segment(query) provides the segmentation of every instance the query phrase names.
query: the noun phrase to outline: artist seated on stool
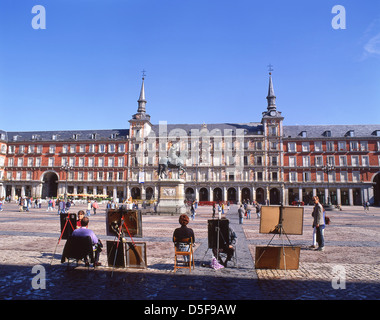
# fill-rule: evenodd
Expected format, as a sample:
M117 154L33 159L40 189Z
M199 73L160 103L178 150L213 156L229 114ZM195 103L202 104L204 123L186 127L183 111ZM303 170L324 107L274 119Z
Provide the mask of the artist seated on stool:
M234 231L230 226L229 229L229 246L226 248L219 248L219 252L221 253L225 253L227 256L225 261L223 262L220 256L219 254L219 262L225 267L227 267L227 262L230 261L234 254L235 250L235 246L237 237L235 232ZM217 248L213 248L213 253L216 258L217 256Z
M94 266L100 266L101 264L99 261L99 255L102 250L103 245L92 230L88 229L89 218L85 216L85 217L82 218L81 223L81 228L77 229L73 231L72 236L81 237L85 237L90 236L91 238L95 253L95 257ZM86 261L86 264L88 264L88 261Z
M182 214L179 218L179 222L181 226L180 228L176 228L173 234L173 242L175 237L177 241L178 242L180 242L181 239L192 238L192 241L194 245L195 239L194 233L192 229L187 227L187 225L189 222L189 218L186 214ZM190 247L184 243L179 243L177 243L177 249L184 252L189 251ZM188 256L184 256L185 262L187 262L189 257Z

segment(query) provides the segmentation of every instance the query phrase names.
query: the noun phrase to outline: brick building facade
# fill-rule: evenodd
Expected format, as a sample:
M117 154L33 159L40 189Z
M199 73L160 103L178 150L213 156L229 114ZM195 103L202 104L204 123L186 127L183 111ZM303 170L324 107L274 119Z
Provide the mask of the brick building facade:
M186 172L182 177L185 181L186 198L204 201L230 201L255 200L261 202L292 204L295 200L310 203L312 195L319 195L324 203L330 197L332 204L351 205L361 205L365 200L380 206L380 125L311 125L285 126L282 114L277 109L272 79L270 74L266 109L262 113L260 121L231 124L168 124L164 122L155 125L150 122L150 117L146 110L144 79L141 88L137 111L129 121L129 128L112 130L10 132L0 131L0 197L11 196L53 197L61 196L66 192L71 195L107 196L122 199L158 199L159 179L157 174L158 160L166 156L169 149L175 146L179 155L186 152ZM177 172L171 171L168 176L178 178Z

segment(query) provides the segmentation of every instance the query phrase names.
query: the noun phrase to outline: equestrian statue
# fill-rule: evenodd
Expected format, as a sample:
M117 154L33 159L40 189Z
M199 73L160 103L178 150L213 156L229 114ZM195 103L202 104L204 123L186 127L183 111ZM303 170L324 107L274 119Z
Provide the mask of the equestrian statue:
M173 144L170 148L168 152L168 156L160 158L159 161L158 175L161 179L168 176L167 172L169 167L169 169L178 169L178 175L179 177L185 173L186 171L184 167L184 164L187 157L187 151L182 151L180 155L179 154L179 149L177 144Z

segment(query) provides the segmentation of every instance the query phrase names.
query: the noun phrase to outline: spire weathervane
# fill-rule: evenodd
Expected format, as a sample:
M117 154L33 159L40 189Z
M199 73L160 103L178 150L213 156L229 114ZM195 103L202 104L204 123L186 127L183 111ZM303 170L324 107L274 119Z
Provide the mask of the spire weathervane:
M268 67L269 74L271 75L271 73L274 69L273 70L273 66L274 65L270 64L266 67Z
M146 72L143 68L142 73L142 79L144 80L146 75L145 72Z

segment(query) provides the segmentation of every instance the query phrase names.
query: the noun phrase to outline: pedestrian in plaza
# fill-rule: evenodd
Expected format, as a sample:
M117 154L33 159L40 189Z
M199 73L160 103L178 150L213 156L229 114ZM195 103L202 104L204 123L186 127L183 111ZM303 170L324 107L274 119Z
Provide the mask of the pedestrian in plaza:
M221 219L222 211L222 206L220 202L219 201L218 208L218 219Z
M91 202L89 199L87 202L87 207L86 214L89 218L91 214L91 206L92 208Z
M316 230L316 243L317 241L319 247L316 249L319 251L323 251L324 249L324 233L325 223L324 210L322 205L320 204L318 196L313 196L313 200L315 204L313 209L312 216L314 218L313 223L313 229L315 226Z
M239 224L243 224L244 214L244 210L242 205L241 204L238 210L239 222Z
M252 207L248 201L246 208L246 215L247 219L251 219L251 213Z
M27 198L23 198L22 201L23 212L24 211L29 212L29 202Z
M66 211L67 212L69 212L71 205L71 201L68 199L65 205Z
M92 205L94 216L96 213L96 211L99 207L99 205L96 200L92 203Z
M64 200L59 200L59 206L58 204L59 210L58 208L59 213L64 214L65 212L66 205Z
M83 217L81 221L81 227L73 231L72 236L76 237L85 237L89 236L91 237L94 250L95 253L94 266L100 266L101 264L99 261L99 256L103 246L101 242L92 230L88 228L89 221L89 217ZM88 263L88 261L86 261L86 266Z
M215 201L212 206L212 218L214 219L215 218L216 208Z
M260 218L261 214L261 206L256 200L255 202L255 206L254 204L257 216L258 220Z
M190 212L191 210L191 217L193 221L195 218L196 213L195 208L195 202L196 201L192 202Z
M311 244L310 248L313 249L317 248L317 230L315 226L313 229L313 237L312 246ZM323 213L325 224L325 226L328 225L330 220L329 217L326 216L326 212L324 208L323 209ZM325 227L324 229L323 227L322 231L323 239L324 237Z
M49 210L53 211L52 201L53 203L52 199L49 198L48 201L48 206L46 211L50 211Z
M369 208L370 204L369 201L365 201L363 204L365 214L367 212L369 212Z

